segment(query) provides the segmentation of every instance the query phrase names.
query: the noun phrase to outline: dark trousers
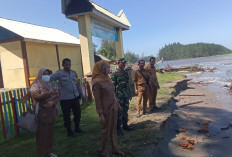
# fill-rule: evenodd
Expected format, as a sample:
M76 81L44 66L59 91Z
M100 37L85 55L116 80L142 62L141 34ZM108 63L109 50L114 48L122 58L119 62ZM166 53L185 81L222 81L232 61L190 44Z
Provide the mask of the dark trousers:
M72 130L71 127L71 117L70 119L71 110L71 108L74 116L73 120L75 124L75 130L78 129L79 129L79 125L81 116L81 110L79 100L78 98L74 98L76 99L62 100L60 101L61 105L61 107L63 114L64 126L68 131Z

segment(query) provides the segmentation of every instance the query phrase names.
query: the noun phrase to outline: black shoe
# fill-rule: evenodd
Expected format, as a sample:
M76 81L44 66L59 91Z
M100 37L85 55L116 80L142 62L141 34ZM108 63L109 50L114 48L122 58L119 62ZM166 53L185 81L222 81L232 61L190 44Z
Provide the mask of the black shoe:
M87 132L79 128L74 130L76 131L74 132L78 133L82 133Z
M155 107L153 107L154 112L155 111L159 109L156 105Z
M154 112L155 111L154 106L150 111L150 113Z
M73 131L69 131L68 130L67 137L71 137L74 138L75 137L75 133L74 135Z
M149 113L148 112L144 112L143 115L148 115Z
M124 134L125 133L121 130L123 129L117 129L117 135L119 136L123 136Z
M122 129L123 127L123 130L131 131L134 130L133 128L127 125L123 125Z

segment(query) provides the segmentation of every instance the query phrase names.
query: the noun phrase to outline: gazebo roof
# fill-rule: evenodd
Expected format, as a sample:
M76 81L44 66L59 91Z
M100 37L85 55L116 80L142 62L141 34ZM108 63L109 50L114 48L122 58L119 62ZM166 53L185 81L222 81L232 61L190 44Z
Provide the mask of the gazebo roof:
M114 26L123 28L121 29L123 30L127 30L129 29L131 25L127 18L125 14L122 9L117 16L106 9L98 5L91 1L87 0L62 0L63 4L62 5L62 10L66 17L75 20L77 20L78 16L86 14L90 14L91 16L99 18L112 24Z

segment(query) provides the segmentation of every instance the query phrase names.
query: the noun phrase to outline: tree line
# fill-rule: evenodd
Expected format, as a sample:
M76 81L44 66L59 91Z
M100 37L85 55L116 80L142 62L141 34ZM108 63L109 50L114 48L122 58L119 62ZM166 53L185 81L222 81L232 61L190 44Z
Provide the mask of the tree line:
M175 43L167 45L160 49L158 56L159 58L163 58L164 60L168 60L183 59L188 58L205 57L214 55L218 55L232 53L232 51L229 49L221 45L216 44L200 43L184 45L179 43Z
M98 45L94 44L94 53L102 55L111 60L114 61L116 60L116 52L115 45L114 41L103 39L102 40L101 45L99 49L97 50L96 50ZM147 56L135 54L135 53L129 50L127 50L124 54L124 58L130 63L134 64L135 63L141 59L145 60L147 62L149 61L150 57L154 57L153 55Z
M229 49L221 45L215 44L204 43L200 43L184 45L177 42L178 43L173 43L165 46L159 50L158 56L157 58L165 60L185 59L186 58L205 57L215 55L225 54L232 53L232 50ZM114 41L104 39L103 38L99 49L97 50L98 45L94 44L94 51L96 54L100 54L113 61L117 60L116 59L116 52L115 45ZM143 55L139 55L129 50L127 50L124 54L125 59L130 63L135 64L138 60L142 59L146 61L147 62L149 61L150 57L154 57L153 55L145 56L142 54Z

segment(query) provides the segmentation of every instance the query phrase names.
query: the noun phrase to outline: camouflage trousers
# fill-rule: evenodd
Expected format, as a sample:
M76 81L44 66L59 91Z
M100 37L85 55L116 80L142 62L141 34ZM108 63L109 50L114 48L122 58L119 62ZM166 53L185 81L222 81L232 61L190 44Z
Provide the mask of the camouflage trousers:
M121 105L121 110L119 110L118 115L117 124L117 128L121 127L121 125L127 125L128 121L129 121L128 118L129 103L129 99L127 98L121 98L120 100L119 98L120 107Z

